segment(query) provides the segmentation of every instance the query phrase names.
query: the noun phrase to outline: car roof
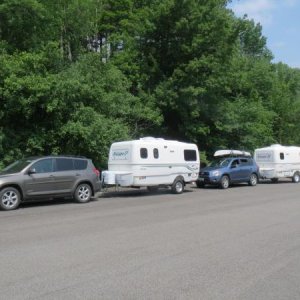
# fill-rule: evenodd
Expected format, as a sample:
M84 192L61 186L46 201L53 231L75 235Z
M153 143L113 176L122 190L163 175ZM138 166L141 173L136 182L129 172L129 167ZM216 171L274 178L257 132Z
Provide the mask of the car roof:
M68 155L47 155L43 156L33 156L27 157L24 159L31 160L36 160L46 158L67 158L88 159L88 158L84 156Z

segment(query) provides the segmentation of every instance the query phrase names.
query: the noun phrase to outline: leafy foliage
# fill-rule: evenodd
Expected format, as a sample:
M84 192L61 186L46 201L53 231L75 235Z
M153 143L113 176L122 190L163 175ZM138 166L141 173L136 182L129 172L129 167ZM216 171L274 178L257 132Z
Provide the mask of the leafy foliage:
M114 141L149 135L192 141L198 144L204 160L217 148L238 148L250 150L272 143L299 144L300 138L297 132L300 109L300 71L283 64L272 64L272 54L266 45L261 26L245 18L237 19L227 7L226 0L162 0L120 0L53 1L37 0L1 0L0 8L0 167L20 157L29 155L56 154L60 153L85 155L90 157L100 166L105 166L110 144Z

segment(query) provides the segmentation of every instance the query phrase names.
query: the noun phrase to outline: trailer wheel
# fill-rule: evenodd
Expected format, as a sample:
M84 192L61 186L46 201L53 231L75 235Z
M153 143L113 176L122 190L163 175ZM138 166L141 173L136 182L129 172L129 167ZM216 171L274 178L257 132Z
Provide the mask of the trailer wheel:
M184 184L183 180L178 178L177 180L176 178L172 185L171 189L173 193L177 194L181 194L184 190Z
M292 178L292 181L295 183L299 183L300 179L300 175L299 172L295 172Z
M274 183L278 183L278 178L271 178L271 182Z

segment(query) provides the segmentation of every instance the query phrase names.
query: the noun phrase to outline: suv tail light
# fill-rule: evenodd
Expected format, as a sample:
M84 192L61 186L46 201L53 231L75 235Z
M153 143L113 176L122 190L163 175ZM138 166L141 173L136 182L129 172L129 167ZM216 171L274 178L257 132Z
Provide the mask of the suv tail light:
M100 174L100 171L98 169L94 168L93 167L93 171L99 178Z

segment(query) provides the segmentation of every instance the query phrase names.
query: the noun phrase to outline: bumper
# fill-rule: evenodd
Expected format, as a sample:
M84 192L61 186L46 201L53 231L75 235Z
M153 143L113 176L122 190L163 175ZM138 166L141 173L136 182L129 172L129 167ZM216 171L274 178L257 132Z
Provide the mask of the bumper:
M217 185L220 184L221 177L219 176L210 176L212 177L204 176L199 176L197 180L197 182L205 184Z

